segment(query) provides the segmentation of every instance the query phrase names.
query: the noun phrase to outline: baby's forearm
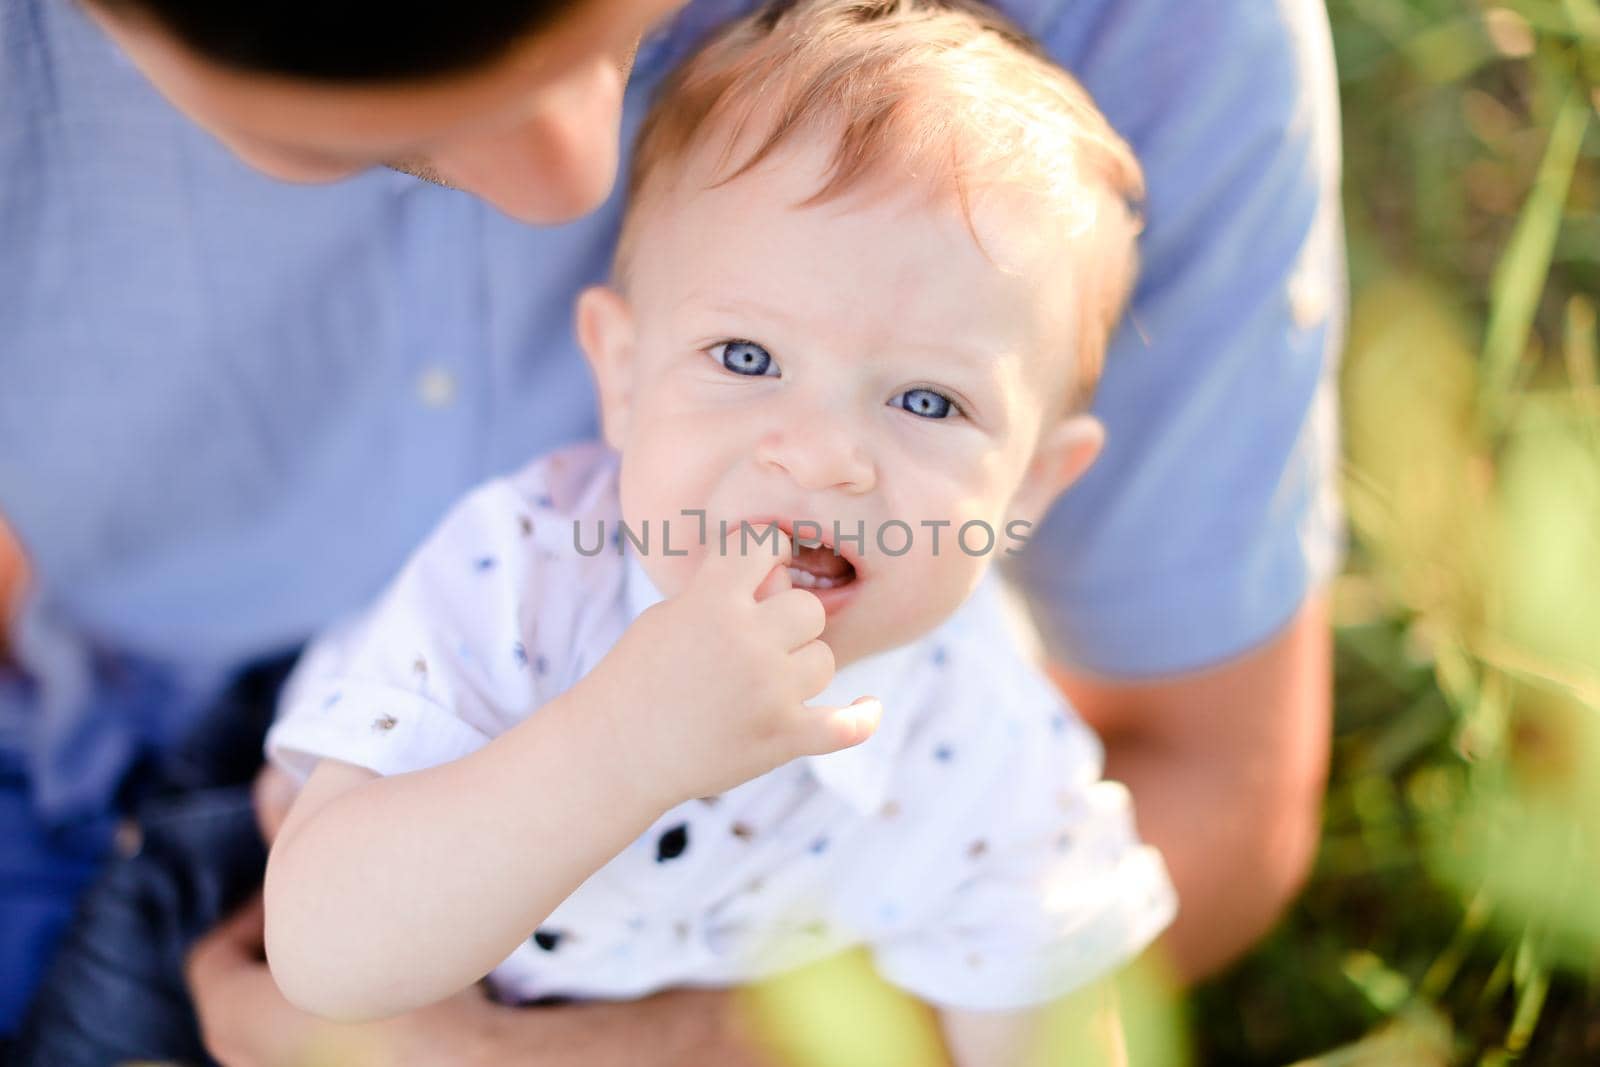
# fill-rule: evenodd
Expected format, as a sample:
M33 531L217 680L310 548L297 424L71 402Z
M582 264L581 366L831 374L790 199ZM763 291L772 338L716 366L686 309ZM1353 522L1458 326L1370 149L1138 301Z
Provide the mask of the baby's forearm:
M610 724L616 701L629 698L593 675L469 758L427 770L383 779L341 763L319 765L273 847L266 880L267 950L275 979L289 1000L318 1015L350 1021L396 1014L443 999L478 980L502 960L587 878L641 834L674 801L626 775L616 750L627 743Z

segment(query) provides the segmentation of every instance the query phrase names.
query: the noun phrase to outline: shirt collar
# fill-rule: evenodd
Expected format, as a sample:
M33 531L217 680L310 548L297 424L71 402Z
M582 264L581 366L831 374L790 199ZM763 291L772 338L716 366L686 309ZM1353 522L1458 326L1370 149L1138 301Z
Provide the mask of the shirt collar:
M923 640L868 657L838 670L829 686L808 704L841 707L860 696L876 696L885 708L877 732L859 745L822 755L801 758L818 782L841 796L863 815L877 814L886 800L892 772L910 724L913 669L928 653ZM644 570L633 549L625 543L622 550L625 559L624 600L629 625L644 611L665 598Z

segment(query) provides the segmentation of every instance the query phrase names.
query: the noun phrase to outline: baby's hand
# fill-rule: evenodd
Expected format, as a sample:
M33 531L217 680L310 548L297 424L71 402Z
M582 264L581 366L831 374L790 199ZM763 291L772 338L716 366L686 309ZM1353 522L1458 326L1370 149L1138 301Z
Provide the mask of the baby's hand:
M761 542L747 552L710 553L684 592L643 612L594 673L602 676L620 747L635 774L648 777L647 789L668 788L673 803L726 790L798 757L835 751L864 741L876 728L882 709L877 699L859 698L846 708L810 707L803 703L829 685L836 669L831 649L819 639L826 621L824 608L813 592L791 587L783 566L792 556L791 541L778 529L776 556Z

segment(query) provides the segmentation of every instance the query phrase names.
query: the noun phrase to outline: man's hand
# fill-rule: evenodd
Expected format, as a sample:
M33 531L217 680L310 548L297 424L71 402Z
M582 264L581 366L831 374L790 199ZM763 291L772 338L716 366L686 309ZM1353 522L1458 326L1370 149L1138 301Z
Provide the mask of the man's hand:
M4 516L0 514L0 665L8 658L9 638L13 620L29 577L28 565L20 544L5 522Z
M1318 846L1331 726L1331 643L1326 590L1314 593L1291 622L1261 646L1216 667L1172 678L1123 684L1054 668L1052 673L1087 722L1101 734L1107 751L1106 776L1126 783L1133 795L1140 835L1162 851L1180 899L1178 919L1163 942L1183 978L1200 980L1235 959L1269 929L1303 884Z
M272 763L266 763L257 774L252 786L252 800L258 828L264 842L270 846L276 839L299 791L299 785L292 777Z
M779 1067L749 1033L733 993L719 990L673 990L638 1001L534 1008L501 1007L487 1000L475 987L431 1007L379 1022L349 1025L329 1023L293 1007L277 990L262 958L262 911L257 899L198 943L188 958L187 976L208 1051L225 1067L500 1067L510 1063L549 1067Z
M494 1007L475 989L421 1011L378 1023L355 1025L331 1024L292 1007L278 991L263 960L262 909L259 896L201 940L187 957L187 976L207 1050L226 1067L307 1067L324 1064L342 1067L428 1067L501 1063L490 1055Z
M805 706L804 701L822 691L834 678L834 654L820 638L827 618L819 598L807 590L791 587L783 564L792 557L791 540L774 527L776 555L758 543L749 553L709 553L684 592L643 612L596 670L614 697L603 704L612 719L620 754L634 769L636 781L661 783L671 804L732 788L802 755L826 753L862 742L875 730L882 708L875 699L860 699L844 709Z

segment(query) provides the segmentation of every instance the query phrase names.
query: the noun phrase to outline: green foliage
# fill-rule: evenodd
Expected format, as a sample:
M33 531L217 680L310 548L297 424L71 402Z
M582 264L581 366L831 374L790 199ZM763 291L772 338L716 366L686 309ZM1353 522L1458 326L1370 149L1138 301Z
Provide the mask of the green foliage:
M1600 272L1600 0L1511 0L1502 6L1447 0L1329 0L1342 83L1354 313L1343 371L1346 498L1355 544L1336 589L1336 736L1322 847L1309 889L1273 936L1225 976L1196 992L1189 1007L1199 1062L1233 1065L1600 1064L1600 401L1595 302Z

